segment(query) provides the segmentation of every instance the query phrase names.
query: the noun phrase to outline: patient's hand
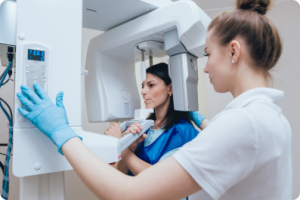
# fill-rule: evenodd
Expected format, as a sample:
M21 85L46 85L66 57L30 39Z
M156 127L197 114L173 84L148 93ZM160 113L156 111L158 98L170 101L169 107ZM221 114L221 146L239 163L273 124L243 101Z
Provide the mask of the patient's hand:
M112 125L104 132L105 135L109 135L115 137L119 139L122 138L123 134L122 136L122 131L119 125L119 124L116 123Z
M137 122L136 122L130 126L124 133L126 134L124 135L131 133L133 134L140 133L142 129L142 126ZM136 152L135 151L139 143L143 142L143 141L147 136L144 132L139 139L138 139L128 147L132 152Z

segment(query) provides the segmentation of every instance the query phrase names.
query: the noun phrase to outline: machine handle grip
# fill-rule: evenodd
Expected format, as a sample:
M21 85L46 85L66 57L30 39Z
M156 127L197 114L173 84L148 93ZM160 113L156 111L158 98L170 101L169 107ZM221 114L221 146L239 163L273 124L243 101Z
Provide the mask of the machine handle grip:
M127 121L120 124L120 126L122 130L122 132L126 130L125 129L135 122L141 123L140 124L143 128L141 132L139 133L134 134L130 133L122 137L119 142L120 142L120 144L121 152L122 152L138 139L141 135L147 131L150 127L154 126L154 121L152 120L142 120L138 121Z

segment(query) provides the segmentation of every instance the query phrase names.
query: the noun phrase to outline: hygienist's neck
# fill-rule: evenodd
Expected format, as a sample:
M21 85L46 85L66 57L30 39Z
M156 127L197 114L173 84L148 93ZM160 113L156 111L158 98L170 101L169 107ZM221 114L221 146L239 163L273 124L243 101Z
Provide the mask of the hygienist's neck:
M233 83L232 87L230 91L234 98L238 97L241 94L247 91L255 88L268 87L267 81L265 76L261 71L253 70L248 68L247 70L244 69L237 73L235 81L233 81Z

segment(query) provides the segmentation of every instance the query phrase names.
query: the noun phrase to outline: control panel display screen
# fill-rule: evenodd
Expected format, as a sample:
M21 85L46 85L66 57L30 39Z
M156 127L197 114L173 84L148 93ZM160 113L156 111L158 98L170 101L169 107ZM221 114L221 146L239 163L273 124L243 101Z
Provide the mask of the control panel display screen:
M28 49L28 60L40 61L44 62L45 60L45 51L36 50L30 49Z

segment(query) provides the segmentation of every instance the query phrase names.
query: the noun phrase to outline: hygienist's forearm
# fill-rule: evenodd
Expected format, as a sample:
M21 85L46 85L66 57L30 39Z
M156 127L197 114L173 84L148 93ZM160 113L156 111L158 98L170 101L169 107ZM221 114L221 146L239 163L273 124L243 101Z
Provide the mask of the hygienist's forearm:
M137 175L146 169L153 166L145 162L136 156L133 152L128 149L126 149L122 154L122 159L123 161L129 169L134 175Z
M131 177L123 174L97 157L84 145L80 139L76 138L72 138L65 143L62 148L62 151L69 162L79 177L92 192L101 200L110 199L150 200L157 199L162 199L171 200L184 198L202 189L194 180L181 166L173 157L169 158L153 166L148 168L135 177Z
M202 123L200 124L200 128L201 130L205 129L208 125L209 124L209 120L205 119L204 119Z
M122 188L126 188L125 186L132 186L132 180L130 177L123 174L100 159L91 152L82 142L79 138L72 138L65 143L62 148L62 151L76 173L85 184L98 198L103 200L108 199L126 199L126 195L122 195Z

